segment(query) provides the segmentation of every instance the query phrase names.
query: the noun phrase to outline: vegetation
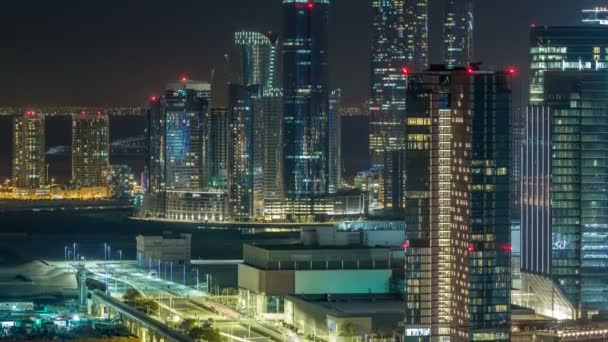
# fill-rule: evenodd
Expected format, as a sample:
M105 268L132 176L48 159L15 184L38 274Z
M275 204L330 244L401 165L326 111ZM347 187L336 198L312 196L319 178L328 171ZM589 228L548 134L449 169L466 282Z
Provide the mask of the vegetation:
M128 289L123 296L123 301L127 304L135 308L140 311L147 313L150 312L154 312L158 310L158 303L154 300L150 298L145 297L138 291L134 289Z

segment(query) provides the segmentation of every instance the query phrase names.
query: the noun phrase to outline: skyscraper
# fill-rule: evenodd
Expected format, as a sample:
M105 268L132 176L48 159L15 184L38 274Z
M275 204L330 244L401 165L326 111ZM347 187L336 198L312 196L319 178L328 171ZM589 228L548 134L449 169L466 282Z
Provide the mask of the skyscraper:
M427 341L445 338L457 341L479 340L508 341L510 337L510 260L509 179L508 175L509 153L510 84L508 73L461 69L451 70L435 68L420 75L412 76L408 88L408 123L406 128L408 144L405 154L405 200L406 234L409 240L406 244L406 340L417 340L423 335Z
M445 7L443 31L444 57L444 63L450 68L461 66L466 66L473 61L473 51L474 15L473 0L445 0Z
M530 93L530 103L534 105L544 103L544 73L553 70L603 70L608 68L608 26L594 25L585 25L576 27L538 26L531 28L530 37L531 64Z
M260 85L266 88L271 88L275 86L276 64L276 59L278 39L277 35L272 33L264 34L256 32L240 31L235 33L234 41L238 50L239 62L239 83L246 86L255 85Z
M329 193L335 193L342 188L342 160L341 139L342 135L341 112L341 108L342 94L341 89L335 89L330 94L330 105L329 128Z
M95 112L91 113L83 111L79 114L72 115L72 180L73 184L81 187L92 187L107 186L107 176L109 169L109 117L101 112Z
M17 116L13 118L12 179L13 186L21 188L38 188L46 185L45 142L45 117L33 111L28 111L22 115Z
M228 120L228 112L227 108L217 107L212 107L209 112L207 146L208 160L207 164L209 168L209 186L213 188L226 188L228 183L228 137L229 133Z
M329 127L328 45L329 0L313 0L306 2L299 0L283 0L284 21L283 34L284 39L283 48L284 124L283 128L284 146L284 183L287 196L311 198L329 193L329 161L328 157Z
M404 149L405 137L403 130L405 118L405 78L408 71L406 52L404 47L403 26L403 2L392 0L374 0L372 4L374 12L372 26L372 72L370 106L370 151L373 165L382 165L383 158L382 153L395 150Z
M283 139L282 135L283 103L283 93L281 89L273 88L275 89L265 89L263 96L264 148L264 161L263 165L264 179L264 188L263 197L264 201L280 201L284 199L283 178Z
M405 0L404 6L405 24L405 36L406 42L405 46L407 61L409 72L423 72L428 66L428 0Z
M256 115L256 108L261 100L261 86L256 85L248 87L236 84L230 84L228 94L229 101L228 112L228 125L229 129L228 144L228 186L229 198L234 218L242 220L250 220L254 214L254 150L263 148L254 144L259 139L254 139L254 130Z
M608 303L606 295L608 279L605 269L608 265L605 256L608 251L608 214L605 181L608 176L608 153L604 143L608 138L608 102L605 95L608 90L608 70L556 70L543 72L543 106L533 106L528 113L522 160L522 271L549 276L559 287L577 311L576 316L587 318L605 308Z

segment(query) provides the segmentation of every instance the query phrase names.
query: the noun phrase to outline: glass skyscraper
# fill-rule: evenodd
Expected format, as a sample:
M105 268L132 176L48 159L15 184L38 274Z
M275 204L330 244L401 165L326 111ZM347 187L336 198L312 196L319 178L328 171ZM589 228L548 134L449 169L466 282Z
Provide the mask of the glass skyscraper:
M286 195L291 198L312 198L329 193L329 106L328 53L328 25L330 4L328 0L283 0L284 21L283 34L283 71L284 103L283 133L284 141L284 183Z
M491 340L509 341L510 336L510 260L511 252L509 206L509 157L510 83L508 73L461 69L450 70L437 67L409 78L408 95L407 147L405 151L405 175L406 259L406 341L428 341L445 338L455 341Z
M403 149L405 143L403 130L405 118L405 79L407 71L404 31L403 21L404 17L403 1L389 0L373 0L372 42L372 62L371 67L372 71L370 109L370 149L373 165L382 165L382 153L390 151Z
M342 150L341 146L342 128L341 109L342 93L341 89L334 89L330 95L330 106L329 129L329 193L337 193L342 187Z
M522 165L522 267L524 271L550 276L578 311L578 317L586 318L605 309L608 304L608 275L605 271L608 264L605 257L608 253L608 190L605 185L608 178L608 153L605 143L608 139L608 71L604 70L582 70L544 71L543 76L543 103L547 108L530 110L528 118Z
M608 26L594 25L586 25L575 27L543 26L532 27L530 34L530 68L531 72L530 85L530 103L534 105L543 103L544 97L544 75L547 71L556 70L602 70L608 68Z
M207 146L209 174L209 183L210 188L223 189L227 188L228 178L228 135L229 131L228 122L228 112L227 108L219 107L212 107L209 112L208 127Z
M46 154L45 145L45 116L31 111L27 112L13 118L12 174L12 182L13 186L21 188L38 188L46 185L46 169L45 158Z
M72 115L72 180L73 184L83 187L95 187L106 186L108 182L107 177L110 165L109 146L109 116L98 112L89 113L83 110L82 113Z
M444 7L443 41L444 49L444 63L450 68L461 66L466 66L473 61L474 15L473 0L445 0Z
M265 89L263 96L263 115L264 143L263 141L264 159L263 165L264 173L264 180L263 201L280 201L284 199L283 178L283 150L282 146L283 142L282 130L283 106L283 94L282 89L275 88L273 89Z
M265 34L257 32L244 31L240 31L235 33L234 41L238 51L239 61L239 83L246 86L256 85L260 85L266 88L272 88L275 84L277 50L278 40L277 35L271 33Z
M428 66L428 13L428 0L404 0L405 30L407 66L410 72L423 72Z

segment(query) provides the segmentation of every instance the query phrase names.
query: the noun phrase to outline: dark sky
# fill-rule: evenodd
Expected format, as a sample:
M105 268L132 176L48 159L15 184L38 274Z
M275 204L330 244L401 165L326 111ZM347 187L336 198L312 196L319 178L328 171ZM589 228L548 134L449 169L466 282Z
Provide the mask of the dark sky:
M34 104L97 105L114 104L139 105L163 86L166 80L175 78L184 72L196 79L208 80L214 67L218 76L214 85L223 84L223 55L231 50L232 35L235 30L242 29L281 31L281 0L175 0L22 0L1 2L0 14L0 106ZM527 61L529 23L546 24L576 24L580 18L579 10L602 2L590 0L477 0L476 55L489 66L514 65L521 66L523 83ZM357 104L367 97L369 90L369 24L371 0L334 0L331 21L331 77L334 86L343 88L347 104ZM431 17L432 57L434 62L441 53L437 43L441 29L440 0L430 0L434 13ZM223 92L218 85L216 91Z

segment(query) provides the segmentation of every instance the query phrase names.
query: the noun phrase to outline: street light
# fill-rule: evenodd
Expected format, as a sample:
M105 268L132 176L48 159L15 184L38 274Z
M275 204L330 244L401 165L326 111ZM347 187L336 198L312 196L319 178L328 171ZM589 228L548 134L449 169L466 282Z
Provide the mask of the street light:
M73 251L74 261L77 261L77 252L76 254L77 249L76 251L77 244L75 241L73 244Z

